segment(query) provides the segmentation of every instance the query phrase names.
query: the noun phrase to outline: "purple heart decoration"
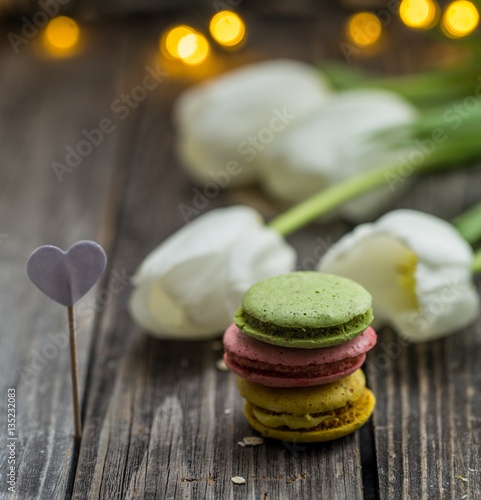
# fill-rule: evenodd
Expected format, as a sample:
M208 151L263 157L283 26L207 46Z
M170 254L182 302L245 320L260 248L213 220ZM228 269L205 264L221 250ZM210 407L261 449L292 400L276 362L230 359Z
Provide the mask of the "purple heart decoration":
M106 266L106 255L101 246L92 241L79 241L73 245L65 252L54 246L48 245L37 248L31 255L27 263L27 272L30 279L40 290L52 299L61 304L68 307L72 306L91 289L101 276Z

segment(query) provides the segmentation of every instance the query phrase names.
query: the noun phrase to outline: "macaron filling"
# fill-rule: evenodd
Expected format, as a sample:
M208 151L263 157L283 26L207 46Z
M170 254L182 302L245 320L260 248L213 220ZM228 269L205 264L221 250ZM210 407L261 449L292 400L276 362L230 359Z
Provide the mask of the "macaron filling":
M328 337L347 333L353 330L360 330L359 333L365 330L373 320L372 309L369 309L366 313L356 316L349 321L338 325L319 328L300 327L298 328L280 327L276 325L259 320L249 315L242 307L235 313L235 323L239 328L239 323L244 326L248 325L257 332L269 335L280 336L285 339L305 339L306 337L315 338Z
M334 415L326 414L307 414L296 416L298 415L282 414L277 414L269 412L258 407L252 406L252 412L259 422L268 427L274 428L283 427L291 429L309 429L317 427L324 421L332 417Z
M283 378L314 378L330 376L337 373L344 373L353 371L361 366L365 360L366 354L364 353L354 357L348 358L330 363L318 364L312 364L305 366L291 366L279 364L273 365L243 357L240 357L231 352L226 352L225 359L227 366L237 373L236 368L246 368L251 370L260 375L272 376L276 375Z
M371 323L373 319L372 307L364 313L354 317L346 322L342 324L318 328L308 327L288 327L280 326L257 319L246 312L242 306L235 313L234 321L237 327L246 334L265 342L277 345L283 345L290 344L294 347L311 348L315 348L320 347L320 342L324 346L336 345L345 342L349 339L361 334Z
M278 413L258 407L250 403L246 403L246 412L251 413L263 426L280 430L313 431L319 431L338 428L350 425L358 420L360 416L364 415L371 404L369 390L364 388L363 394L358 399L339 408L324 412L299 415L283 413Z
M362 333L342 344L314 349L300 349L293 347L279 346L263 342L244 333L233 323L226 331L223 338L225 352L224 359L227 367L239 377L271 387L298 387L319 385L329 383L348 376L361 367L365 359L365 353L371 349L376 343L377 336L373 329L369 327Z

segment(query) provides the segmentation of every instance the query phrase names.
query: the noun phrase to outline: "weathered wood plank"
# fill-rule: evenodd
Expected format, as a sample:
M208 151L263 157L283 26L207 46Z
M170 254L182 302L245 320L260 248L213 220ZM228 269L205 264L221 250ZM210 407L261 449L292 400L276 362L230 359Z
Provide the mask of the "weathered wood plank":
M392 332L382 331L382 343L370 357L369 382L378 396L378 404L374 419L380 492L381 498L460 498L466 493L470 499L480 497L479 454L481 432L479 386L479 361L480 339L478 326L450 338L423 345L399 347L397 339ZM385 369L381 369L386 360L383 345L394 353ZM466 478L468 482L461 480L459 476Z
M26 275L25 265L30 252L40 244L54 244L64 248L80 239L97 239L108 248L111 231L107 226L109 209L107 196L113 177L114 165L112 161L113 141L107 138L70 174L66 174L61 184L51 168L51 162L57 160L65 163L66 145L75 146L82 137L81 130L97 127L99 118L108 113L108 100L116 93L117 63L122 51L118 50L107 58L100 45L97 52L64 61L43 61L36 58L28 46L20 55L14 54L10 46L3 44L0 55L0 91L3 98L0 104L0 176L0 233L5 234L0 243L2 285L0 308L1 325L0 356L2 410L0 414L0 427L6 440L6 422L7 388L16 388L16 441L15 458L17 498L64 498L69 484L74 449L66 309L46 298L30 283ZM96 310L83 302L83 314L78 315L78 340L80 385L83 392ZM4 480L7 470L8 449L3 445L0 450L0 467L2 479L0 498L12 498Z

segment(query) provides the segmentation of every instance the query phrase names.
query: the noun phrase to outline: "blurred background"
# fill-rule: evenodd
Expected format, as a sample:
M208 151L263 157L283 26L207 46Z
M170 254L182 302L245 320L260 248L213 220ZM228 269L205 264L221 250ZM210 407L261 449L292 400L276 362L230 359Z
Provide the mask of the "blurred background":
M335 2L317 2L312 0L255 2L250 0L176 1L1 0L0 11L3 37L0 46L0 127L3 153L0 163L0 188L5 209L0 230L2 234L32 234L32 245L49 241L60 245L74 240L73 224L86 237L95 238L109 247L122 206L127 203L129 213L144 215L125 222L132 241L132 269L161 240L192 218L178 209L182 203L192 207L195 185L202 187L206 181L182 154L181 132L191 123L204 124L185 113L174 127L173 106L184 90L211 81L232 69L271 59L290 59L306 62L331 91L378 87L390 90L422 113L476 94L481 47L479 35L479 2L419 0L346 0ZM478 168L468 174L456 172L432 181L429 188L443 204L430 204L423 185L400 190L381 206L381 211L403 206L431 211L450 220L476 200L478 196L450 197L451 180L461 178L462 189L477 189ZM211 198L205 210L236 203L253 205L268 219L312 193L300 186L296 197L284 196L273 188L266 182L232 183L226 193ZM477 135L468 139L475 144L466 156L463 142L457 144L448 166L460 166L479 155ZM169 214L155 235L148 237L152 230L154 213ZM477 134L481 113L468 111L472 134ZM23 244L11 237L4 247L14 254ZM327 230L334 238L349 226L331 226ZM34 237L31 226L42 227L49 221L42 234ZM98 232L92 235L92 216L100 220ZM306 241L306 255L311 255L316 244ZM433 130L432 117L427 115L427 130ZM363 219L374 220L380 213L370 213ZM235 128L232 122L218 129ZM76 206L90 207L79 212Z
M0 168L2 193L25 192L25 216L38 218L38 201L28 209L30 189L49 184L42 202L58 228L50 233L53 240L72 220L81 225L81 214L69 212L69 197L97 207L98 217L110 218L120 204L128 183L138 177L145 193L156 185L164 208L173 200L192 202L193 186L200 181L179 154L171 107L183 90L233 69L259 61L281 58L309 62L333 91L377 86L392 90L422 111L474 94L477 85L480 48L478 2L421 0L399 1L390 0L318 2L312 0L255 2L247 0L175 1L1 0L0 11L3 37L0 47L1 87L1 125L4 152ZM275 196L253 184L211 200L209 208L236 202L249 202L269 218L295 201ZM175 210L162 232L168 234L187 221L181 212ZM5 235L22 229L12 216L5 214L2 231ZM437 214L450 219L464 207L449 208L450 198L446 196L446 213ZM53 199L62 207L62 215L51 215ZM92 183L98 184L104 205L98 203ZM10 198L4 202L13 210Z
M364 59L389 53L401 58L412 48L429 54L433 63L453 57L453 50L443 54L438 45L454 47L446 42L465 37L474 31L479 21L477 2L457 2L426 0L412 0L408 2L393 0L340 0L336 2L317 2L312 0L255 2L251 0L167 1L156 2L147 0L132 1L44 0L2 0L1 7L3 30L12 44L19 48L27 45L26 40L33 40L39 32L44 32L44 48L57 49L57 55L71 56L75 47L93 50L102 29L111 28L119 37L136 28L142 30L142 38L158 46L158 39L177 24L187 26L198 32L199 37L206 37L205 46L199 48L195 56L190 54L185 42L178 55L188 64L208 64L212 73L225 69L226 60L236 52L237 64L266 56L301 57L309 60L313 57L323 59L327 54L322 42L329 40L331 49L337 46L338 50L328 50L328 56L346 58L347 51ZM315 48L304 44L313 30L317 30L320 38ZM69 26L51 22L58 16L68 16L74 21ZM225 13L217 19L216 24L209 29L213 16L223 11L231 11L234 15L234 21ZM354 47L343 46L343 42L352 43ZM171 40L170 53L176 52ZM290 32L296 32L296 37L289 38ZM360 52L359 47L370 48ZM298 50L303 47L304 57Z
M33 102L34 96L55 89L56 97L49 105L52 110L56 105L65 112L60 120L67 120L67 110L94 107L98 116L91 116L94 123L114 112L113 120L138 112L140 101L154 102L159 99L170 105L185 87L211 78L232 68L272 58L291 58L308 62L322 69L324 77L335 90L377 85L399 92L420 107L441 103L473 93L477 83L479 37L477 29L479 18L477 2L420 0L401 1L391 0L347 0L321 3L312 0L255 2L248 0L176 1L134 1L43 0L37 1L1 0L0 9L3 37L1 52L3 78L28 79L32 87L32 100L23 102L33 114L41 103ZM146 74L147 66L163 73L163 84L153 91L137 90L137 95L123 98L114 93L130 93ZM64 160L67 144L57 143L50 162ZM104 84L109 77L116 81L117 88L103 97L100 79ZM422 79L397 82L398 75L415 75L422 72ZM442 71L442 76L428 79L431 70ZM387 75L395 77L382 82L376 80ZM124 103L129 107L123 113L119 109ZM359 67L372 73L358 73ZM74 87L76 93L69 93L68 86ZM115 105L116 97L123 102ZM82 138L80 126L78 138Z

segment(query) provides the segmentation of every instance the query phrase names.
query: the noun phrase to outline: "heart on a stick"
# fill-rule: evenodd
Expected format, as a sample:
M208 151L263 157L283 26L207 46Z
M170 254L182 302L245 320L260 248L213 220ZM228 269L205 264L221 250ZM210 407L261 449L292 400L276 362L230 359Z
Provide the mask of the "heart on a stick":
M71 307L93 287L100 277L106 267L106 255L101 246L92 241L79 241L73 245L65 252L54 246L48 245L37 248L31 255L27 264L27 272L30 279L40 290L52 299L65 306Z

